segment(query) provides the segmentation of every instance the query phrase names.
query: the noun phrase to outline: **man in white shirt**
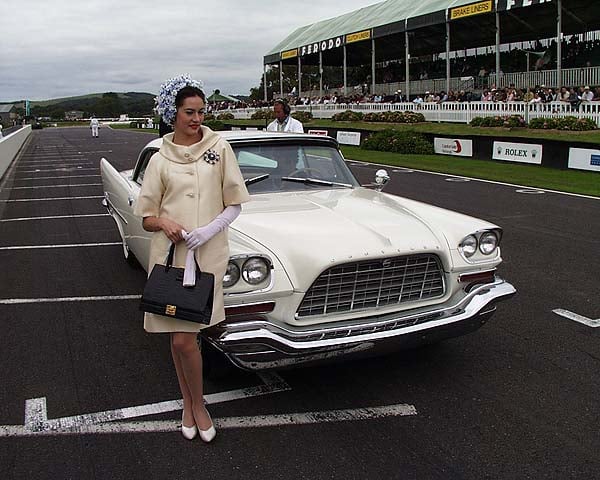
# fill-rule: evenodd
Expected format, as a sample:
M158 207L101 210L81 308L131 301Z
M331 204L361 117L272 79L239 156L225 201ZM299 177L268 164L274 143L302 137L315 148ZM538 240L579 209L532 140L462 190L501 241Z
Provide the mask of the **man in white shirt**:
M92 137L96 138L98 137L99 123L98 119L96 119L93 115L90 122L90 126L92 133Z
M290 116L291 109L288 103L283 100L276 100L274 103L274 110L276 119L267 126L267 131L276 132L305 133L301 122Z
M593 100L594 96L593 91L592 93L589 86L585 86L584 89L584 91L581 96L581 101L584 102L590 102Z

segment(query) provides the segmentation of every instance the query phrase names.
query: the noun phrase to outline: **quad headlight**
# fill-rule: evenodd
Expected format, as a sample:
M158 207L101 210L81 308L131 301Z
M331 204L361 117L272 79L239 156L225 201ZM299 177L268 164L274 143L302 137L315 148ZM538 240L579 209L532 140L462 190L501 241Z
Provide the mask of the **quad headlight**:
M486 257L496 253L500 242L501 230L497 229L498 230L483 230L469 235L462 240L459 245L459 250L462 254L464 258L468 260L479 252Z
M235 262L229 261L225 274L223 278L223 287L227 288L233 286L239 281L240 277L240 270L238 266Z
M482 254L487 255L493 254L498 245L498 237L495 233L490 231L491 232L486 232L482 234L479 240L479 249Z
M464 255L468 258L472 256L476 253L478 244L477 239L474 235L470 235L463 240L460 245L462 251Z
M270 269L269 265L265 259L260 257L252 257L245 261L242 267L242 277L244 281L251 285L256 285L265 281L269 274Z

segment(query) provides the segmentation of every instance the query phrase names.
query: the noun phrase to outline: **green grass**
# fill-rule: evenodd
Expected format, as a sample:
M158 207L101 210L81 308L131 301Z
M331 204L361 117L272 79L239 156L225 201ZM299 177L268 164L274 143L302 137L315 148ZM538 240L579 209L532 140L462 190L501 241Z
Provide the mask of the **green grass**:
M452 123L434 123L430 122L417 124L403 124L360 122L336 122L329 120L313 120L304 124L305 130L312 128L349 128L376 131L390 128L401 131L410 130L425 133L453 136L467 135L524 138L558 140L572 142L583 142L600 144L600 130L584 132L575 132L556 130L535 130L524 128L483 127L472 127L466 124ZM230 120L223 123L238 126L265 126L264 120Z
M341 146L345 158L386 165L404 167L450 174L474 178L478 178L515 184L600 197L600 174L595 172L585 172L569 170L563 170L538 166L469 159L463 159L458 157L435 155L408 155L364 150L358 147Z

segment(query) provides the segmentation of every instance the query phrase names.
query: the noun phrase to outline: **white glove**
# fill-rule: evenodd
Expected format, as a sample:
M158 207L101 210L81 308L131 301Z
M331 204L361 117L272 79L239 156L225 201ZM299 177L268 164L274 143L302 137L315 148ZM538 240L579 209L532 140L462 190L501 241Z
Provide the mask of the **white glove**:
M186 243L188 249L193 250L204 244L217 234L226 229L239 215L241 211L241 205L232 205L225 208L216 218L206 225L197 228L188 233L182 230L182 235Z

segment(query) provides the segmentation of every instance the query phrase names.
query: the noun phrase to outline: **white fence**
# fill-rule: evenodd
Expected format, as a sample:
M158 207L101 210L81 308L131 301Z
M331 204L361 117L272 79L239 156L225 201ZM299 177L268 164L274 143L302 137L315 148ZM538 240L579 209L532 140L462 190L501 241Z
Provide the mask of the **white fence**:
M533 87L537 85L545 85L546 87L555 88L559 86L557 81L558 77L557 70L545 70L543 71L520 72L514 73L507 73L499 75L497 80L495 73L489 76L489 85L495 84L502 87L514 84L516 88L522 88ZM560 86L573 87L578 87L586 85L592 86L596 86L600 85L600 67L587 67L581 68L562 69L561 73L562 81Z
M557 70L538 71L507 73L501 74L497 79L495 74L480 78L476 76L460 77L451 77L449 90L457 91L481 90L489 86L496 85L500 87L505 87L514 84L516 88L527 89L540 84L550 88L556 88L558 84ZM586 85L593 86L600 86L600 66L580 68L562 69L562 81L560 86L577 87ZM433 79L410 81L410 91L411 95L419 94L423 95L426 91L433 92L447 91L446 77ZM375 84L374 94L393 95L398 89L406 91L406 82L401 82ZM323 95L343 94L343 87L323 89ZM301 91L300 97L312 97L319 96L320 90ZM355 89L349 86L347 94L351 94Z
M321 119L331 118L334 114L350 110L364 113L390 111L415 111L421 113L425 116L426 121L443 122L468 123L475 117L522 115L528 123L530 119L542 117L555 118L570 116L581 118L591 118L600 128L600 102L583 103L576 109L572 109L569 103L557 102L534 104L529 104L522 102L446 102L441 104L433 103L425 103L418 105L411 103L399 103L395 104L385 103L339 104L310 105L293 107L293 111L306 111L311 113L314 118ZM236 119L250 119L252 115L258 109L242 109L226 110L230 113L233 113Z

